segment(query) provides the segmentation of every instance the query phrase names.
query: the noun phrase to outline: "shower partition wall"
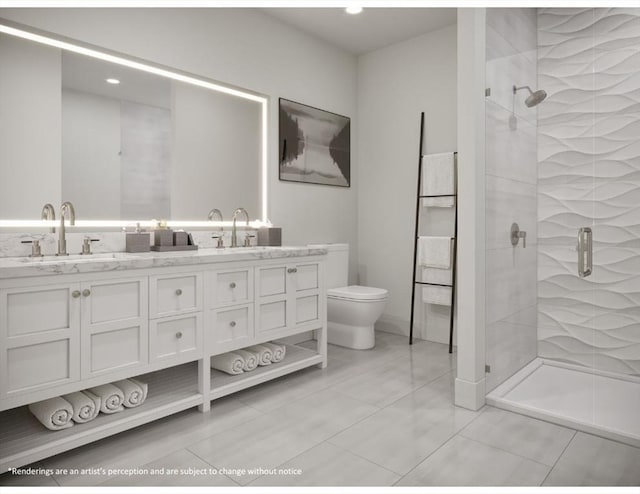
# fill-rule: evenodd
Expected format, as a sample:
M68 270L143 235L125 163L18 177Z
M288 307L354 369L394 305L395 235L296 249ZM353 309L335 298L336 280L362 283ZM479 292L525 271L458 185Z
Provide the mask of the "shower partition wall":
M548 98L537 107L537 213L538 239L537 298L538 358L494 389L487 397L488 403L519 411L640 446L640 326L640 9L550 9L537 10L537 87L547 90Z
M486 97L485 101L486 137L486 208L486 309L485 313L486 343L486 362L490 369L486 376L486 389L491 390L537 356L536 269L537 228L536 207L537 176L536 135L537 106L526 106L527 90L514 91L514 87L536 87L536 9L486 9ZM511 241L511 227L514 222L525 236L515 247Z

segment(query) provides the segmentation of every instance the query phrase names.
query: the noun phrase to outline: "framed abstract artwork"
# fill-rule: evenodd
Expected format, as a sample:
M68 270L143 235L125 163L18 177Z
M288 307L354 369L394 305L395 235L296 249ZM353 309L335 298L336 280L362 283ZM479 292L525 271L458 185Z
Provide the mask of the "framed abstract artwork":
M350 187L350 118L281 98L279 102L279 178L283 181Z

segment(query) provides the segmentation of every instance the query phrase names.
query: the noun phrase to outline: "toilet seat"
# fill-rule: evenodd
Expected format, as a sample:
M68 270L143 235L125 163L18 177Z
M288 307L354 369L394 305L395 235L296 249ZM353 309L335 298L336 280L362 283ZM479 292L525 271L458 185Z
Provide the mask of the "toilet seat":
M386 289L355 285L329 289L327 291L327 296L330 298L342 300L363 301L377 301L386 299L388 292Z

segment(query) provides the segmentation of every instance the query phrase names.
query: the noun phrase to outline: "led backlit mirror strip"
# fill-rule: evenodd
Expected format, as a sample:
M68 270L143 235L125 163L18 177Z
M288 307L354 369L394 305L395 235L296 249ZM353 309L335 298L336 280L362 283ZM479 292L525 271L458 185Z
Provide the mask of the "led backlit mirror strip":
M262 195L261 218L256 224L267 224L267 195L268 173L267 163L268 157L267 133L268 115L268 98L257 94L226 86L185 73L150 63L145 61L133 60L122 55L87 46L82 46L76 43L36 32L12 22L0 18L0 33L7 34L65 50L125 66L190 84L260 103L261 107L261 119L262 123L261 132L262 143L261 148L261 191ZM0 227L24 227L45 226L46 221L20 220L0 220ZM137 221L84 221L82 226L89 227L97 226L110 227L133 225ZM202 226L211 225L211 222L189 221L171 221L170 224L185 226Z

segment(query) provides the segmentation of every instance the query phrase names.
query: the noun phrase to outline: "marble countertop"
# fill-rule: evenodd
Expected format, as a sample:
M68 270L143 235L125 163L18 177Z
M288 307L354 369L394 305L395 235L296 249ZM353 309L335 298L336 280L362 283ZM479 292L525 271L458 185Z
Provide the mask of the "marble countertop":
M244 261L298 257L317 255L324 255L328 252L325 248L303 247L248 247L250 248L201 249L194 251L132 253L119 252L94 254L89 256L73 255L66 257L45 256L41 258L19 257L0 258L0 279L62 274L68 274L119 271L160 267L198 265L237 261Z

